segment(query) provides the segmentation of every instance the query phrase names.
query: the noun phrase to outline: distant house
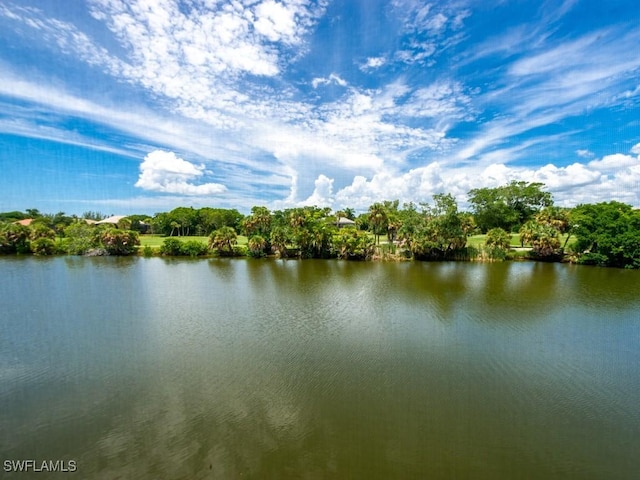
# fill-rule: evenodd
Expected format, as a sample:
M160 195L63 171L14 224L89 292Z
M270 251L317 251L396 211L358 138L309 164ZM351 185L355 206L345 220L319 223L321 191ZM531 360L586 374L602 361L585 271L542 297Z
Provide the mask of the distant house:
M31 218L27 218L29 219L25 219L14 222L14 223L19 224L24 226L28 226L35 220Z
M109 224L117 227L119 222L124 218L126 218L126 216L120 215L115 215L117 216L112 216L104 219L95 223L96 225Z
M356 227L356 222L352 220L345 217L340 217L335 223L338 228L352 227Z
M117 228L121 225L121 220L126 218L129 216L118 215L109 217L97 222L85 219L86 222L90 224L101 225L111 225ZM148 223L141 221L133 220L135 221L128 221L128 226L124 227L125 229L129 229L137 231L141 233L147 233L150 227Z

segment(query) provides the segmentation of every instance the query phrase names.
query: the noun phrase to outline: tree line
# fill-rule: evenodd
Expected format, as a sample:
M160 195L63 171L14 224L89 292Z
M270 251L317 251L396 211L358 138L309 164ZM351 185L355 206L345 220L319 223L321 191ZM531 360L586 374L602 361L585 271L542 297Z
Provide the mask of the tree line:
M105 218L98 212L85 212L82 218L63 214L42 214L36 210L0 213L0 253L128 255L138 252L149 255L156 253L149 247L139 249L141 231L166 237L158 252L163 255L275 256L279 257L360 259L385 258L427 260L505 259L511 253L511 235L518 235L521 247L528 247L529 258L548 261L568 260L579 263L640 269L640 211L627 204L614 201L565 208L554 206L552 194L544 190L544 184L514 181L503 186L470 190L468 194L469 211L461 211L452 194L435 194L431 203L406 203L401 206L398 200L377 202L358 215L351 207L334 212L329 208L311 206L272 211L263 206L254 206L246 217L235 209L179 207L153 216L134 215L124 218L117 226L94 226L85 221ZM469 246L469 236L485 233L484 245ZM178 239L192 236L207 236L207 243L194 239ZM15 222L26 218L34 219L28 227ZM238 245L238 234L247 237L246 245ZM352 220L352 226L343 227L340 218Z

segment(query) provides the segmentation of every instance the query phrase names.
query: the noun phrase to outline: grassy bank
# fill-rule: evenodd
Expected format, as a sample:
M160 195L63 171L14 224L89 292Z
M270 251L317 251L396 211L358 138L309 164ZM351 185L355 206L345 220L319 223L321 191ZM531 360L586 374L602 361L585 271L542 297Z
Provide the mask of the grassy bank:
M205 236L180 236L168 237L157 235L140 235L140 249L148 246L155 249L159 248L163 243L165 239L169 238L173 238L182 241L200 241L208 245L209 237ZM247 237L242 235L237 235L237 244L242 246L247 244Z

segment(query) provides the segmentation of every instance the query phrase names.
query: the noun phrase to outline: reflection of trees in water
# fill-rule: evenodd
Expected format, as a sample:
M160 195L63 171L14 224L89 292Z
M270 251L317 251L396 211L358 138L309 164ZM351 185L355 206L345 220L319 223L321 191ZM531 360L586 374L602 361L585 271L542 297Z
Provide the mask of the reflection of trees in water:
M464 469L461 459L492 452L509 452L510 443L540 432L536 422L521 419L516 424L498 408L513 405L513 415L522 406L501 396L505 391L472 381L481 369L474 369L474 361L491 355L468 350L476 339L493 340L498 347L515 338L525 342L538 337L506 337L501 330L480 325L440 325L441 329L400 328L389 319L409 320L413 314L446 321L465 317L476 321L514 323L542 319L550 310L571 306L611 310L638 307L637 286L640 272L586 267L525 263L482 264L464 263L364 263L324 261L117 259L64 258L33 266L40 275L45 272L51 298L65 298L65 302L44 302L56 307L60 321L80 311L74 295L91 287L94 297L86 301L93 320L68 321L69 330L58 334L66 350L85 360L64 372L65 383L30 390L35 402L22 410L45 413L35 417L17 440L39 431L35 441L56 444L71 435L82 440L66 443L53 458L76 457L83 476L94 478L263 478L348 476L395 478L446 467ZM94 266L99 262L114 265L122 260L140 268L123 270L131 280L116 283L121 276ZM551 408L568 388L558 384L556 394L546 396ZM498 388L507 376L501 368L492 378ZM497 433L491 418L509 418ZM548 409L533 406L531 411L548 420ZM59 409L42 400L48 391ZM96 302L105 292L108 285L111 298ZM540 393L536 384L530 388L531 397ZM29 291L18 284L13 292ZM86 352L76 342L84 339ZM121 300L129 295L136 303ZM496 448L481 449L488 442ZM576 372L586 364L577 362Z
M640 308L640 296L638 292L638 285L640 285L640 271L636 270L597 267L580 265L563 265L567 273L563 275L562 283L566 291L570 292L573 297L572 301L578 302L583 308L609 310L607 309L622 310Z
M66 256L61 257L68 268L75 269L92 268L116 270L120 269L124 270L129 269L134 266L139 261L139 257L125 256L98 256L94 257L80 256Z
M388 296L400 298L423 309L426 314L445 321L454 320L459 313L471 318L478 317L485 321L514 319L545 314L545 309L554 308L559 287L557 269L565 266L548 264L503 262L499 263L427 262L421 263L414 262L400 265L388 264L393 269L386 275L389 280Z

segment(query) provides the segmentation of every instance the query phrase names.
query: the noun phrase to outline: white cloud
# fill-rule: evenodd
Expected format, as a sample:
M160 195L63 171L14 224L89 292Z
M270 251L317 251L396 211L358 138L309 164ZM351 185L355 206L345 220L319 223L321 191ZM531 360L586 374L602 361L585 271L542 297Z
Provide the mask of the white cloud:
M565 42L551 42L549 32L541 31L539 23L511 31L487 45L480 46L480 57L501 53L517 59L513 63L505 63L505 76L495 83L497 88L487 90L474 96L474 105L491 105L502 113L494 119L487 120L476 134L464 142L457 154L458 159L477 159L499 146L522 142L520 135L527 135L540 127L556 125L567 119L587 114L597 109L618 105L627 100L621 97L622 92L628 91L630 81L640 67L640 60L635 52L640 37L640 33L635 29L624 32L608 29L588 33L574 40ZM564 11L571 6L573 2L566 2Z
M613 154L602 157L602 159L589 162L588 167L604 172L612 172L623 168L640 165L640 158L622 154Z
M331 179L322 174L317 177L314 183L315 188L312 194L307 199L299 203L302 205L313 205L321 207L332 206L334 202L333 193L333 185L334 179Z
M594 156L593 152L592 152L587 149L578 149L576 152L577 155L583 158L590 158Z
M471 104L471 99L464 91L464 87L459 82L447 81L438 81L434 83L419 89L414 92L404 106L400 110L402 114L414 117L423 117L450 118L454 117L463 118L469 118L472 111Z
M367 58L366 62L360 66L360 69L364 71L369 70L377 69L385 65L386 61L387 61L385 57L371 57Z
M275 42L282 40L286 42L294 42L298 40L295 35L296 31L296 24L294 19L295 9L290 4L289 8L281 3L277 3L272 0L266 0L258 5L255 10L256 19L254 25L257 32L267 37L270 41Z
M345 87L347 86L347 82L338 75L332 72L328 78L322 77L317 77L312 80L312 85L314 89L321 85L328 85L334 83L340 86Z
M325 0L266 0L179 2L167 0L90 0L93 18L105 23L120 44L117 57L72 25L45 17L39 9L0 6L0 15L36 31L55 49L77 57L125 82L142 87L161 102L168 115L88 101L50 85L6 77L0 69L0 93L48 107L52 111L95 121L152 144L145 152L157 147L193 153L218 167L236 165L246 168L246 175L270 172L282 193L285 178L292 185L288 201L292 205L307 201L363 204L386 198L429 201L432 194L448 190L463 198L469 188L498 185L513 179L543 181L564 201L570 201L569 193L601 195L637 179L637 158L618 154L584 163L526 168L512 166L510 162L530 153L530 148L552 138L548 136L520 137L540 127L561 124L563 120L636 94L639 88L625 81L640 65L636 53L639 33L632 31L618 35L607 29L568 42L548 44L549 32L522 26L483 46L478 56L498 54L515 62L505 61L490 91L474 91L459 78L438 78L417 88L412 75L398 76L388 84L368 89L357 85L355 77L339 71L310 80L311 86L339 85L340 98L322 104L321 88L308 103L286 75L288 67L308 51L307 39L327 6ZM455 34L469 14L460 1L428 4L419 0L394 0L392 11L403 19L404 29L399 35L399 51L367 58L360 70L369 71L395 61L429 64L460 39ZM175 157L160 160L154 151L144 159L137 187L184 196L218 194L226 188L220 184L203 182L206 168ZM85 145L88 141L32 121L32 135ZM447 137L451 127L485 110L484 126L469 124L465 140ZM231 184L225 175L226 186L237 189L237 198L248 194L238 173ZM30 129L22 119L12 124L16 132ZM577 150L580 158L594 158L588 150ZM389 72L395 75L407 65L393 65ZM453 168L460 159L468 169L463 171ZM630 153L640 155L640 143Z
M420 0L392 0L393 11L404 25L404 30L407 36L401 48L394 55L395 60L409 64L425 64L430 65L434 63L433 57L457 43L464 37L454 34L462 28L464 19L470 15L469 9L464 8L463 2L435 2L426 4ZM446 32L452 34L447 36Z
M105 48L96 45L89 36L71 24L57 19L46 18L40 9L32 7L10 6L0 5L0 15L12 20L23 24L33 30L37 30L37 35L41 44L47 46L57 46L60 51L67 55L76 55L90 65L103 67L110 75L121 76L129 67L125 62L109 53ZM33 32L22 32L26 37L31 38Z
M140 166L140 177L134 186L150 191L183 195L214 195L226 191L226 186L216 183L203 183L198 185L191 183L207 173L204 165L196 165L177 157L175 153L159 150L155 150L147 155Z
M355 176L350 184L336 191L334 196L336 208L348 206L364 210L374 202L386 199L398 199L402 202L431 202L433 194L444 193L454 194L462 208L467 208L467 194L470 189L486 187L493 188L513 181L540 182L545 184L547 190L553 193L556 204L564 206L573 206L579 203L594 203L613 199L640 206L640 158L616 154L586 164L576 163L561 167L549 164L535 168L513 167L500 163L493 163L481 168L461 168L451 167L439 162L433 162L423 167L412 169L404 173L396 173L389 171L376 173L368 179L363 176Z

